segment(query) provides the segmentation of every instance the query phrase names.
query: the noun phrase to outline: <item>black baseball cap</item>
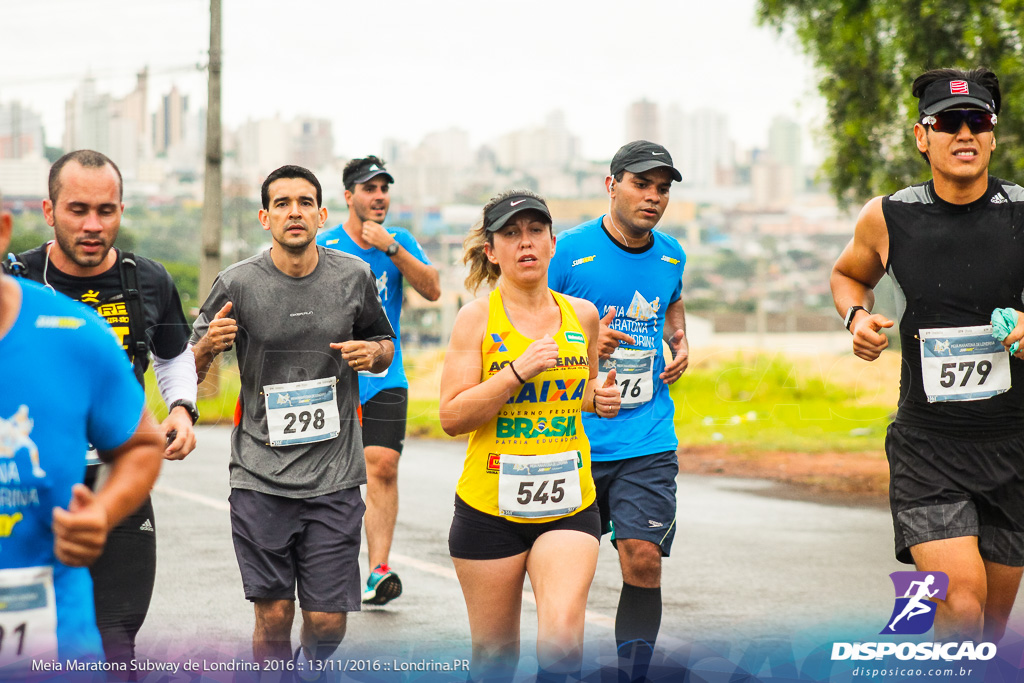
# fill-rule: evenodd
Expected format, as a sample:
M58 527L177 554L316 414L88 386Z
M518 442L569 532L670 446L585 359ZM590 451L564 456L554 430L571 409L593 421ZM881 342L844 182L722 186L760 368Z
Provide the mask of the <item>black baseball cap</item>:
M625 144L615 153L610 165L610 172L613 177L624 171L628 171L632 173L640 173L657 167L666 167L671 170L673 178L677 181L682 181L681 173L674 168L671 156L664 146L645 140L639 140Z
M523 194L515 194L508 197L486 211L484 217L484 229L488 232L494 232L500 229L515 215L526 210L533 210L541 212L548 222L552 222L550 213L543 201L531 195Z
M980 109L990 113L996 113L994 99L989 91L981 85L972 81L951 78L937 81L927 86L919 100L919 115L924 116L934 114L952 108L961 108Z
M364 183L379 175L383 175L387 177L389 183L393 184L395 181L389 172L385 170L384 164L372 159L365 159L361 163L350 168L346 168L343 173L343 184L346 189L351 189L357 184Z

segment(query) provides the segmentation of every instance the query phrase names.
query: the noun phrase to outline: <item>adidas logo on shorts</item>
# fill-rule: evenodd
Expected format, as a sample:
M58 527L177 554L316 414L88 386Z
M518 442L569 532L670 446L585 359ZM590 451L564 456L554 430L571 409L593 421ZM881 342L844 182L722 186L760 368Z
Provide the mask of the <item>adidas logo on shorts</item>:
M155 532L155 529L150 519L147 518L142 524L139 528L140 531L146 531Z

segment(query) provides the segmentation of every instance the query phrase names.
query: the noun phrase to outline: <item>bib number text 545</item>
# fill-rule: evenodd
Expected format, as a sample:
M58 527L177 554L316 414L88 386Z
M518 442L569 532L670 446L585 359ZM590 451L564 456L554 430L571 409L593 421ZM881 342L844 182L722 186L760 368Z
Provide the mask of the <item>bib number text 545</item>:
M527 505L532 502L536 502L544 504L549 502L554 503L558 503L562 501L565 494L564 486L566 479L558 479L550 481L551 485L550 493L546 490L549 480L542 480L536 490L532 489L537 482L531 481L524 481L520 483L517 497L517 501L522 505Z

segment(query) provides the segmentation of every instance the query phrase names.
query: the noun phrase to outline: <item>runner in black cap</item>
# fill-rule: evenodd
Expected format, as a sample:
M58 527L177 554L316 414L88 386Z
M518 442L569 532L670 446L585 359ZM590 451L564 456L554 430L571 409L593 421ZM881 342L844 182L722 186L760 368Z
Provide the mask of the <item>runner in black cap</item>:
M388 565L398 509L398 464L404 445L408 404L408 384L403 365L400 322L405 281L427 300L436 301L440 295L440 277L414 236L405 228L383 225L390 205L390 188L395 180L377 156L352 159L343 170L344 195L350 213L344 223L317 235L317 244L352 254L368 263L375 276L378 294L395 332L393 364L380 375L361 373L359 379L360 403L362 407L362 438L367 470L365 529L370 570L362 598L364 604L383 605L400 596L403 589L399 575Z
M917 77L911 90L919 100L919 117L913 128L918 149L931 168L932 180L868 202L857 220L854 237L836 262L830 279L835 303L853 337L854 354L866 360L875 360L889 343L882 330L898 324L903 358L898 412L887 433L886 448L891 473L890 496L897 558L924 571L943 571L950 577L947 598L937 604L935 639L997 641L1002 637L1018 589L1024 560L1024 363L1004 350L1024 335L1023 317L1002 344L992 339L990 321L994 308L1020 309L1024 282L1024 188L987 174L1000 104L999 82L993 72L979 67L972 70L936 69ZM888 272L896 288L897 322L872 312L875 284Z
M511 681L519 656L521 609L524 577L528 572L538 609L537 682L578 680L587 597L597 563L600 520L590 468L590 448L579 419L584 410L610 420L621 403L612 373L606 381L597 382L598 314L592 303L550 291L546 271L555 247L550 212L542 197L521 189L493 197L466 241L464 259L470 271L465 284L473 292L482 284L495 287L488 297L476 298L460 310L452 331L441 380L440 420L447 434L470 434L465 463L456 491L454 516L448 544L466 601L472 637L471 681Z
M669 555L676 528L677 438L673 424L674 406L668 390L687 368L689 349L685 334L685 314L681 279L687 256L676 239L655 229L668 206L671 183L682 179L667 149L655 143L641 140L623 145L612 158L606 184L610 199L608 214L558 234L558 248L549 272L549 284L554 290L594 302L602 316L599 342L601 376L616 368L623 408L614 420L584 416L584 424L592 445L594 474L604 533L608 533L619 554L623 582L616 615L615 636L622 670L630 671L632 679L643 679L660 627L662 612L661 578L662 558ZM672 358L663 358L663 341L671 346Z

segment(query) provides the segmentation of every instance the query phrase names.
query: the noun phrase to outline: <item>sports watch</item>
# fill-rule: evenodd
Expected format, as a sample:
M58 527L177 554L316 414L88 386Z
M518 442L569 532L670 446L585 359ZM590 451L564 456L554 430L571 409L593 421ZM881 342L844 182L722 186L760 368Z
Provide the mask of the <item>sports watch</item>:
M856 312L859 310L867 311L867 308L857 305L852 305L848 310L846 314L844 322L845 327L849 332L854 317Z
M399 248L399 244L397 240L394 240L384 251L387 256L391 257L398 253Z
M175 408L180 406L185 408L191 419L193 426L198 421L200 414L195 404L192 402L185 399L180 399L171 403L168 407L168 412L172 411Z

